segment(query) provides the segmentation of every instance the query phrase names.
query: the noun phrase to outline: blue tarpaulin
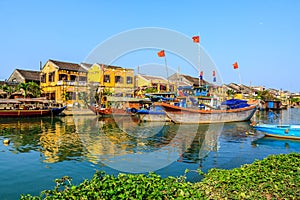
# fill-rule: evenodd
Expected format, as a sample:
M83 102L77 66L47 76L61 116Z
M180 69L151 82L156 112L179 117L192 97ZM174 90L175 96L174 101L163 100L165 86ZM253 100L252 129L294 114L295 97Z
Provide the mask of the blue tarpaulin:
M230 109L242 108L247 107L250 105L246 103L248 102L246 100L234 99L229 99L231 100L227 100L221 103L221 105L226 105L230 107Z

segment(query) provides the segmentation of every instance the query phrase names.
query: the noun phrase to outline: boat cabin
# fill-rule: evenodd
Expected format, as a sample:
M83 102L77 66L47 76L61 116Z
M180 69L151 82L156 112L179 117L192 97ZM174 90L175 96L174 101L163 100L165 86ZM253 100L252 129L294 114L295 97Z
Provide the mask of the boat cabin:
M43 98L34 98L32 99L20 98L18 99L1 99L0 102L0 109L3 110L37 110L48 109L50 105L50 102L47 100Z

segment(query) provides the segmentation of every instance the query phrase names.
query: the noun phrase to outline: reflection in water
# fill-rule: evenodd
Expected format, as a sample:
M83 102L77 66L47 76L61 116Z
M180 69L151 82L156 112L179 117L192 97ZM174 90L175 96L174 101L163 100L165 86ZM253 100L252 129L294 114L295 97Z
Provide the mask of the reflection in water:
M264 111L256 112L256 113L253 118L254 121L262 123L271 124L299 124L300 109L294 108L289 108L285 110L268 111Z
M187 156L185 160L190 159L198 160L210 151L215 148L220 131L220 127L216 125L211 127L207 125L177 125L165 122L153 122L141 123L130 116L122 116L124 117L110 118L84 117L76 117L76 131L84 144L87 151L87 156L89 160L95 163L102 163L107 166L122 171L136 173L152 171L165 167L174 162L181 159L180 156Z
M142 172L153 171L167 166L173 162L197 162L208 154L211 150L217 150L217 142L223 125L180 125L167 122L153 122L141 123L129 116L117 118L99 118L96 116L76 116L78 117L21 119L16 122L15 119L6 121L2 120L0 125L1 137L10 138L11 142L10 147L12 152L21 153L35 151L40 152L42 162L52 163L70 160L87 160L93 163L109 166L120 171L135 172Z
M0 168L1 172L0 193L2 199L17 199L21 193L29 193L38 195L41 190L52 189L54 179L67 175L73 178L74 183L77 184L85 178L91 178L96 170L104 170L108 173L116 175L121 171L132 172L154 171L163 177L183 175L186 168L194 171L200 168L205 172L214 167L228 169L238 167L243 164L250 163L257 159L262 159L272 154L300 152L300 141L282 140L271 138L256 139L262 136L250 126L250 122L243 122L208 125L180 125L162 122L140 123L134 118L102 118L92 115L84 116L45 118L15 119L0 119ZM290 109L279 112L280 118L275 119L279 124L279 119L284 123L299 123L300 109ZM268 122L268 112L257 112L255 118ZM197 173L188 173L188 180L197 181ZM10 139L10 144L6 146L2 143L6 139Z
M287 150L291 149L292 150L296 149L300 147L300 141L298 140L281 139L272 137L262 137L264 138L260 138L252 142L252 145L256 147L259 146L267 146L267 147L275 149L276 148L283 149L287 149Z
M10 150L16 153L21 153L33 151L37 151L41 153L41 161L50 163L59 162L66 160L75 159L82 159L80 158L84 153L84 149L80 139L75 132L75 128L74 123L69 123L58 118L25 118L23 119L1 119L0 124L0 130L1 136L6 138L10 138L12 149Z

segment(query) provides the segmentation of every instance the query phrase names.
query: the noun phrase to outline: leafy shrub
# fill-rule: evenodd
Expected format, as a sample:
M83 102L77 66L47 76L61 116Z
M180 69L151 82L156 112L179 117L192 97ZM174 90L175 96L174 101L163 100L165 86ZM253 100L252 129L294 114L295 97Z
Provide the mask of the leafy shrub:
M30 195L22 195L20 199L297 199L300 195L300 154L294 153L283 155L272 155L262 160L258 160L251 164L247 164L232 170L212 169L206 174L201 182L195 183L185 182L185 175L177 178L173 177L162 178L158 175L154 173L133 175L131 174L120 174L116 177L108 175L103 172L96 172L91 180L86 180L77 186L71 184L71 178L66 176L61 179L56 180L57 186L52 190L46 190L42 192L40 196L34 197Z

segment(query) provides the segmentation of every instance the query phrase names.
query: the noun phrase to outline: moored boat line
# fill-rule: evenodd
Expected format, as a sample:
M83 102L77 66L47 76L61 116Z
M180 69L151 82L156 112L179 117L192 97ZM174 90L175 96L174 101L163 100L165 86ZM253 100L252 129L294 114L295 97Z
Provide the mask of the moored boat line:
M29 99L25 98L23 99L19 98L21 99L15 99L9 100L11 99L0 100L0 117L30 117L49 116L53 116L58 115L67 107L65 106L61 107L51 106L50 102L44 98L33 98Z

